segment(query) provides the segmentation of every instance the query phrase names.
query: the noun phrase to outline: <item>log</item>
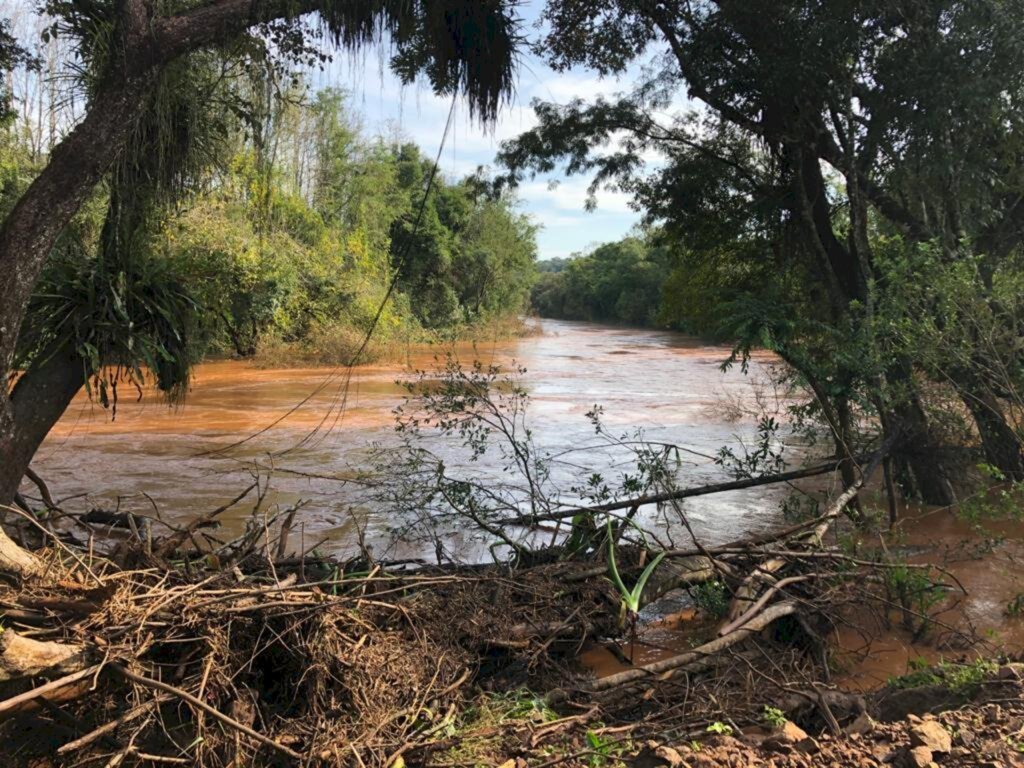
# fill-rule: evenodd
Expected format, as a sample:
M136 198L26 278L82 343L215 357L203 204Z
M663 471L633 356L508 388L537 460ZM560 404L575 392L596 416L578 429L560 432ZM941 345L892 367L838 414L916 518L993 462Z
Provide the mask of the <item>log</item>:
M0 633L0 682L8 681L44 675L64 675L84 669L89 666L85 647L78 645L36 640L24 637L10 629L3 629Z
M0 572L24 579L34 578L41 575L45 569L42 561L35 555L16 544L4 531L0 528Z
M573 506L561 511L536 515L520 515L500 522L503 526L525 525L566 519L582 513L604 513L628 510L635 507L672 501L792 481L821 475L836 471L838 465L833 462L761 477L743 479L647 495L631 499L590 506Z
M631 683L650 679L655 676L660 680L665 680L682 671L691 671L706 665L711 658L732 646L762 631L782 617L795 614L798 607L796 603L788 601L772 605L734 631L680 655L597 679L586 689L593 692L598 692Z

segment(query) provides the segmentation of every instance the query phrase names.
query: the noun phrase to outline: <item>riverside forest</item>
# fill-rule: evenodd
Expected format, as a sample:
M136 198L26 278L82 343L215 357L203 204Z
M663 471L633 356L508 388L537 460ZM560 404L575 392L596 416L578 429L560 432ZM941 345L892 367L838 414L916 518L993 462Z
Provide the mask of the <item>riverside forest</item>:
M6 764L28 768L136 766L406 768L994 767L1024 765L1024 0L25 0L5 0L0 11L0 729Z

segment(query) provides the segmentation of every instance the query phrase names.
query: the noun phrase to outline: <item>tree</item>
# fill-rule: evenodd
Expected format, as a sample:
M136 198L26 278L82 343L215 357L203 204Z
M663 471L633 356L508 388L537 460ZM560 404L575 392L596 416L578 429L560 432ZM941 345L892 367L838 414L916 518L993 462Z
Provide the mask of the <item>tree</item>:
M613 322L641 326L664 326L660 314L662 287L669 275L668 251L654 243L653 237L630 236L620 241L601 245L592 252L566 261L561 269L544 273L532 292L533 307L542 317Z
M49 255L62 232L137 131L152 89L166 67L190 52L226 45L256 28L269 37L280 56L308 62L322 56L314 45L321 36L336 46L354 49L389 37L394 48L393 67L407 81L424 74L438 92L465 92L472 111L484 119L492 118L511 89L517 24L506 3L496 0L485 2L378 2L358 4L339 2L212 0L198 6L183 3L177 12L135 0L93 3L53 0L46 11L57 20L53 32L75 38L88 79L86 112L82 120L52 152L46 166L19 199L0 227L0 294L6 298L0 309L0 375L12 382L19 334L35 287ZM16 407L7 385L0 392L0 503L10 503L30 458L25 436L32 433L33 409ZM28 575L40 568L35 560L0 533L0 570ZM317 12L319 25L310 27L302 17Z
M976 248L991 262L1021 246L1022 225L1019 168L1024 96L1024 3L993 0L967 4L944 0L890 3L877 0L665 3L648 0L551 0L546 8L548 58L555 68L584 64L603 74L620 72L652 50L652 65L633 91L616 99L565 105L535 104L539 126L503 148L513 179L565 163L569 172L594 174L594 184L610 183L632 193L707 278L719 269L751 275L770 263L783 272L778 279L751 285L742 302L718 301L718 308L732 310L738 350L766 341L805 377L836 440L848 482L852 475L853 419L866 408L874 410L885 432L903 435L899 454L908 482L927 502L950 503L954 499L947 459L933 436L911 354L881 347L872 320L886 288L873 246L879 233L897 237L913 252L921 244L934 242L948 263ZM963 373L955 376L966 397L987 412L975 425L1011 476L1024 472L1019 443L1000 408L995 384ZM682 92L700 106L667 120L658 118ZM651 149L665 157L664 165L646 169L640 157ZM594 146L617 144L599 153Z

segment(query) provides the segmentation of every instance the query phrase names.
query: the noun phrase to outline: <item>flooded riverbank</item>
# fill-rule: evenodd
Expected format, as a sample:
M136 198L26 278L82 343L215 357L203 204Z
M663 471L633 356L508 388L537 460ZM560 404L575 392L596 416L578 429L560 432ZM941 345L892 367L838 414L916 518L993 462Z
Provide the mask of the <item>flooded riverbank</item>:
M186 520L220 506L250 481L251 466L274 467L270 503L287 504L306 499L298 523L308 541L328 537L330 549L351 548L355 532L351 514L359 496L354 488L326 478L345 478L364 466L369 446L394 440L393 410L405 393L396 381L435 367L448 349L410 349L404 364L365 366L350 372L340 369L260 369L241 361L210 362L198 367L186 404L172 409L148 391L138 403L123 397L115 419L80 395L43 446L34 464L59 497L89 494L72 502L74 507L121 507L152 515L154 504L169 521ZM584 414L596 404L604 407L604 420L612 432L642 429L650 440L674 443L706 456L753 437L754 420L740 417L772 394L766 389L768 356L753 360L749 374L719 369L729 351L677 333L543 320L542 334L489 344L463 345L452 350L466 364L475 359L507 368L524 366L523 383L531 397L529 420L538 446L554 453L593 442L593 427ZM782 491L753 489L694 501L686 507L699 534L714 543L775 525ZM679 471L682 485L699 485L725 475L711 460L688 453ZM222 518L229 532L240 527L249 512L243 504ZM383 540L389 522L369 515L368 538ZM483 457L482 471L497 468L497 458ZM580 470L603 469L597 456Z
M185 405L171 409L148 391L139 402L121 401L116 419L81 396L47 440L34 465L61 498L82 495L68 503L73 509L118 508L151 515L155 507L167 521L190 520L223 504L251 481L251 466L274 467L268 505L307 501L296 521L297 545L325 540L322 550L348 552L356 545L356 518L366 525L366 540L382 548L391 522L362 506L358 488L338 481L364 468L369 447L395 441L393 411L406 392L397 382L438 366L437 358L452 350L463 361L526 368L522 381L531 396L529 420L539 446L554 453L589 444L595 435L585 413L598 403L612 432L643 429L648 438L690 449L679 471L681 485L694 486L726 477L708 456L753 437L756 410L772 407L766 356L754 360L749 374L719 369L729 350L674 333L545 320L540 335L483 345L410 350L404 364L366 366L351 372L328 369L261 369L239 360L201 364ZM913 549L916 562L945 563L968 591L967 616L977 632L1003 648L1024 648L1023 620L1005 616L1006 604L1024 588L1024 532L1019 524L1004 524L991 535L999 545L979 554L986 538L948 511L905 510L900 545ZM711 545L779 526L786 488L756 488L686 501L685 509L698 536ZM844 682L853 687L871 687L906 671L909 660L922 656L933 659L955 653L887 631L866 644L858 634L837 626L834 639L848 652ZM685 649L692 640L691 614L669 612L649 627L636 654L643 664ZM240 531L251 507L242 505L224 515L225 535ZM599 649L583 658L599 672L615 671L618 661ZM604 458L596 451L579 469L601 471ZM475 472L501 471L496 457L484 457Z

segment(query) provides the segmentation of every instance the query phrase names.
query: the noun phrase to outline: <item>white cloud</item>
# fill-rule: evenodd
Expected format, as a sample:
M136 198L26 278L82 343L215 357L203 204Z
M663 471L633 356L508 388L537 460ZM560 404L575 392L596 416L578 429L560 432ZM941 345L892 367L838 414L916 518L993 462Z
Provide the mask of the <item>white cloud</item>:
M522 184L518 191L521 198L539 206L547 205L563 211L584 212L588 196L588 180L579 177L562 180L554 185L542 180L536 180ZM629 207L630 196L617 190L599 189L595 195L597 203L596 212L619 214L627 214L634 218L638 214Z
M529 90L532 97L559 103L565 103L577 98L592 102L599 96L610 97L626 89L622 82L613 78L602 78L575 73L555 73L548 70L549 74L544 80L538 78Z

